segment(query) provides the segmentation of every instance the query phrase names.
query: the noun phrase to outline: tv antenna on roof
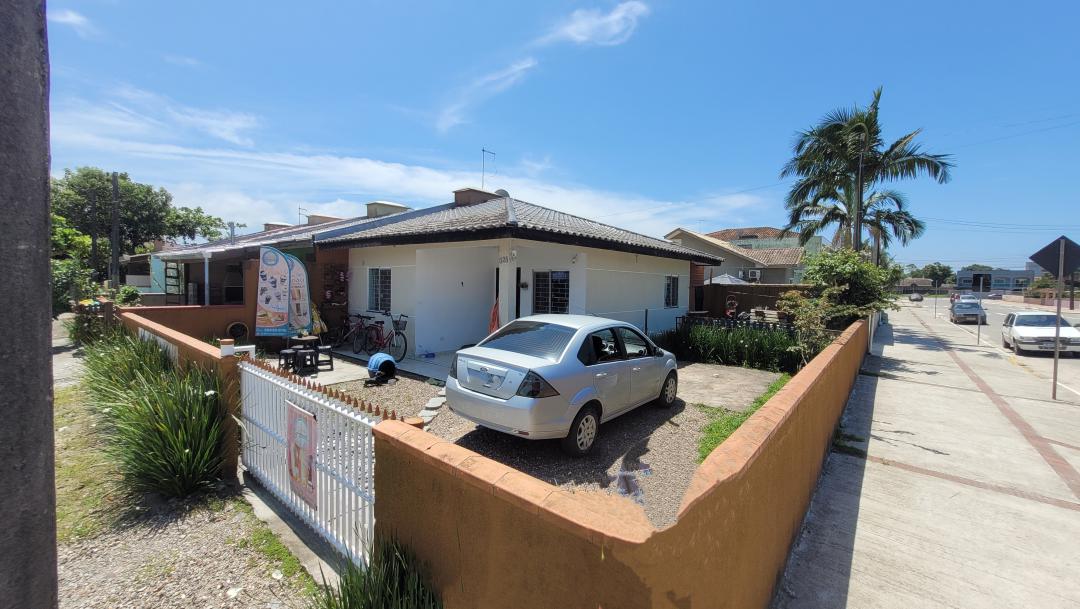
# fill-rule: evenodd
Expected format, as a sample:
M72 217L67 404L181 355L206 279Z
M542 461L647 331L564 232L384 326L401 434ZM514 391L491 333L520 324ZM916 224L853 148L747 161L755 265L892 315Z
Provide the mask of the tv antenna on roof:
M486 167L486 159L487 155L491 155L494 163L496 154L492 151L487 150L484 148L482 148L482 177L481 190L485 189Z

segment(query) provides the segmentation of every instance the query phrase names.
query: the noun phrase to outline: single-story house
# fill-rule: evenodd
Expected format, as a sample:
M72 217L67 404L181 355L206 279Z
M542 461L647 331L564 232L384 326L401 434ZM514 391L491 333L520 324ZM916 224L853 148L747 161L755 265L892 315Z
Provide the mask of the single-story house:
M669 240L700 251L707 252L722 260L719 264L705 265L698 268L692 285L704 285L714 277L726 274L750 283L779 284L799 283L802 277L804 249L799 247L751 249L739 246L715 237L681 228L676 228L664 236Z
M1019 291L1029 286L1039 274L1035 270L1027 269L995 269L986 271L960 270L956 272L957 285L958 289L969 289L975 291Z
M349 312L381 315L382 310L410 316L406 334L410 353L425 355L456 350L486 337L494 317L500 325L531 314L548 313L588 314L625 320L651 332L673 328L676 318L687 313L691 264L717 265L720 261L715 255L515 199L507 193L466 188L455 191L453 203L402 213L380 222L321 231L313 237L318 256L335 251L346 252L350 277L348 303Z

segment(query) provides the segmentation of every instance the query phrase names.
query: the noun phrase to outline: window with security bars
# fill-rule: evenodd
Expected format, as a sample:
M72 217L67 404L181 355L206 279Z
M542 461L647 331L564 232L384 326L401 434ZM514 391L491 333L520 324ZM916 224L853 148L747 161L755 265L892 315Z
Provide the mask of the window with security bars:
M569 307L569 271L533 271L533 314L568 313Z
M391 269L387 268L370 268L369 273L368 309L372 311L391 311Z
M664 306L668 308L678 307L679 303L678 288L678 276L667 276L665 281Z

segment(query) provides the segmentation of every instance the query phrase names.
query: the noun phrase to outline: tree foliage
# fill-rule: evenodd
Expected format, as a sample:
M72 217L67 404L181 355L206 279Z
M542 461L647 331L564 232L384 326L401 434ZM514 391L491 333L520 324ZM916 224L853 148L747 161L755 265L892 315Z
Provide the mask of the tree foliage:
M879 106L881 91L879 87L867 108L838 109L827 115L815 126L798 134L793 150L793 156L781 171L781 178L797 177L787 197L789 220L786 230L799 230L804 241L830 227L838 231L837 244L849 246L855 242L854 226L860 222L882 248L892 237L904 243L923 234L923 225L906 210L903 196L892 190L874 191L875 185L927 175L940 183L949 182L952 163L947 155L925 153L915 141L921 130L916 130L887 145L882 137L879 119ZM862 193L858 187L860 174L862 179Z
M90 236L84 234L71 226L65 218L53 213L51 217L51 257L57 259L71 259L81 261L85 261L89 256L91 244Z
M953 275L953 268L940 262L933 262L917 270L912 276L920 277L930 279L934 282L934 285L939 286L948 281Z
M165 238L173 239L220 238L225 225L221 219L207 214L199 207L173 207L171 194L165 189L133 181L127 173L118 173L120 250L122 254L133 254L146 243ZM104 272L107 267L111 226L112 191L110 174L95 167L80 167L74 170L65 169L63 177L54 179L51 184L52 212L65 219L68 226L85 235L97 237L97 250L98 272Z
M980 264L973 264L962 267L961 271L971 271L978 272L991 271L995 269L992 266Z
M807 260L804 282L814 285L817 297L827 297L826 302L836 307L831 319L838 319L842 323L890 308L895 308L894 297L889 288L894 282L894 275L900 268L894 265L889 268L881 268L867 260L862 254L849 249L822 251Z

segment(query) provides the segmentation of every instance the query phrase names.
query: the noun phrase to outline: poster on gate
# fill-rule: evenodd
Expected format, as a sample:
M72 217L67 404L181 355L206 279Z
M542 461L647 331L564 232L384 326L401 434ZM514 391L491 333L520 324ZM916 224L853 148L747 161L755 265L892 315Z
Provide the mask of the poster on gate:
M305 266L297 257L284 253L289 270L289 294L288 325L294 333L311 333L313 327L308 284L308 278Z
M285 254L274 248L268 247L260 247L256 311L255 336L291 336L295 332L289 327L290 267Z
M317 480L315 475L316 465L317 422L313 415L286 400L287 410L287 464L291 490L317 511Z

